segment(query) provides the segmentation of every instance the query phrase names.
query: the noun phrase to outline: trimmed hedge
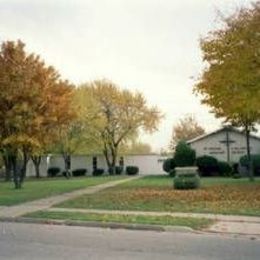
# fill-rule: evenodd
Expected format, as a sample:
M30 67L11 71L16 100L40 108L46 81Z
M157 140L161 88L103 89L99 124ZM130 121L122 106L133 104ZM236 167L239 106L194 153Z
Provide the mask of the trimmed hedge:
M238 173L235 173L235 175L234 173L232 177L235 179L243 178L242 177L242 175Z
M254 173L255 176L260 176L260 154L252 154L251 157L253 163ZM239 161L241 166L247 167L247 168L249 167L249 163L248 156L246 155L244 156L242 156Z
M58 175L61 171L62 170L58 167L49 167L47 171L47 176L50 177L54 177Z
M223 161L219 161L218 164L218 171L220 175L220 176L227 177L231 177L233 172L233 169L227 162Z
M176 173L176 171L177 170L173 169L169 172L169 176L171 177L175 177Z
M195 173L191 173L187 174L183 173L184 174L177 174L174 178L174 188L177 189L196 189L200 187L200 179L199 175Z
M223 161L219 161L214 157L206 155L202 156L201 156L196 159L196 165L198 166L199 172L201 176L218 176L229 177L232 175L233 169L227 162Z
M104 174L104 169L100 168L98 168L92 171L94 172L92 173L94 177L95 176L100 176Z
M81 169L76 169L72 171L72 174L74 177L85 176L87 172L87 169L83 168L79 168Z
M174 158L176 165L176 166L180 167L193 166L195 162L196 156L195 150L191 149L191 148L185 141L181 141L177 144L176 148Z
M137 175L139 172L139 168L136 166L127 166L126 169L126 174L129 175Z
M170 171L173 170L176 166L176 164L173 158L167 158L163 163L163 170L168 173L172 172Z
M199 170L200 175L203 176L213 176L217 174L219 170L218 161L215 157L210 156L206 155L198 157L197 156L196 163L196 164Z

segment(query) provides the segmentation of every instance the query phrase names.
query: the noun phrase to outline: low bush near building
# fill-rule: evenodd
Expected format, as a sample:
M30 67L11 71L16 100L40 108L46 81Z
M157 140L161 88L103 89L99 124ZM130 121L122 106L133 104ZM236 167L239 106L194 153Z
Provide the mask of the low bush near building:
M61 171L62 170L58 167L49 167L47 171L47 176L50 177L54 177L58 175Z
M218 164L218 172L220 176L226 177L230 177L232 176L232 172L233 170L231 166L226 162L222 161L219 161Z
M243 177L242 176L240 173L235 173L235 175L234 173L232 177L235 179L239 179Z
M176 171L177 170L173 169L169 172L169 176L171 177L175 177L176 173Z
M129 175L137 175L139 172L139 168L136 166L127 166L126 169L126 174Z
M174 169L176 166L175 162L173 158L170 158L166 159L163 163L163 170L168 173L170 174L171 171L174 170Z
M174 178L174 188L177 189L196 189L200 187L200 179L198 174L194 173L189 173L187 174L183 173L181 174L177 174Z
M93 176L100 176L104 174L104 169L100 168L96 168L98 169L93 170Z
M254 172L254 173L256 176L260 176L260 154L252 154L251 156L253 164ZM242 156L239 161L240 165L245 167L249 168L249 163L248 156L246 155L244 156Z
M203 156L197 157L196 162L196 164L199 170L200 175L203 176L212 176L217 175L219 169L218 166L218 160L211 156L205 155Z
M76 169L72 171L72 174L74 177L85 176L87 172L87 169L83 168L79 168L81 169Z

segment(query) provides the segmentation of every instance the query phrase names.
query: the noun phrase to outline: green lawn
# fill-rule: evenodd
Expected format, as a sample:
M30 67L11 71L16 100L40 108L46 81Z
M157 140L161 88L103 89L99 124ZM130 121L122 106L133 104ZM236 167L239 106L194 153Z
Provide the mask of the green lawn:
M186 218L167 216L147 216L139 215L135 216L131 215L109 214L103 214L67 212L57 212L39 211L25 215L25 217L28 217L44 219L65 220L88 221L117 223L143 224L159 225L176 226L183 226L190 227L194 229L201 229L209 226L214 223L214 221L206 219L195 218L185 217Z
M0 206L8 206L17 204L33 200L63 193L83 188L90 186L101 184L110 181L117 180L124 177L118 176L102 176L100 177L96 177L72 178L68 180L63 178L54 178L56 179L48 178L43 178L39 180L26 180L24 184L22 189L18 190L14 189L13 183L0 182Z
M206 178L202 179L202 187L197 190L174 190L172 187L172 178L165 176L147 176L143 178L131 181L110 189L107 189L95 194L82 196L76 199L67 201L56 206L59 207L99 209L120 210L155 211L184 212L209 213L219 213L226 214L247 215L260 216L260 181L259 177L254 183L249 182L248 179L214 178Z

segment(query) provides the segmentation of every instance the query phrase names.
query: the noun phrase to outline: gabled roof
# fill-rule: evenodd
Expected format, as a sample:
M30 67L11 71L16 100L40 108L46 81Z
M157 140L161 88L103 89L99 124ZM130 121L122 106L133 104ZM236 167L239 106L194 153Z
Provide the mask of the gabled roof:
M243 131L240 130L236 128L229 126L225 126L221 128L206 134L201 135L197 137L187 141L188 144L190 144L200 140L208 137L215 134L225 131L234 132L244 135ZM260 137L250 134L250 137L258 140L259 141L260 141Z

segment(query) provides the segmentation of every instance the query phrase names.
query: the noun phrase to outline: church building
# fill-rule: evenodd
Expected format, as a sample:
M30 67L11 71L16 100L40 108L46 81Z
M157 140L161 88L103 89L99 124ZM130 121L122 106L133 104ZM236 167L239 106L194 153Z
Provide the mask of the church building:
M231 127L224 127L208 134L202 135L186 142L196 151L196 157L206 155L212 156L221 161L231 162L234 163L239 161L240 157L247 154L246 137L244 133L235 128ZM260 154L260 138L251 134L250 139L250 148L251 154Z

